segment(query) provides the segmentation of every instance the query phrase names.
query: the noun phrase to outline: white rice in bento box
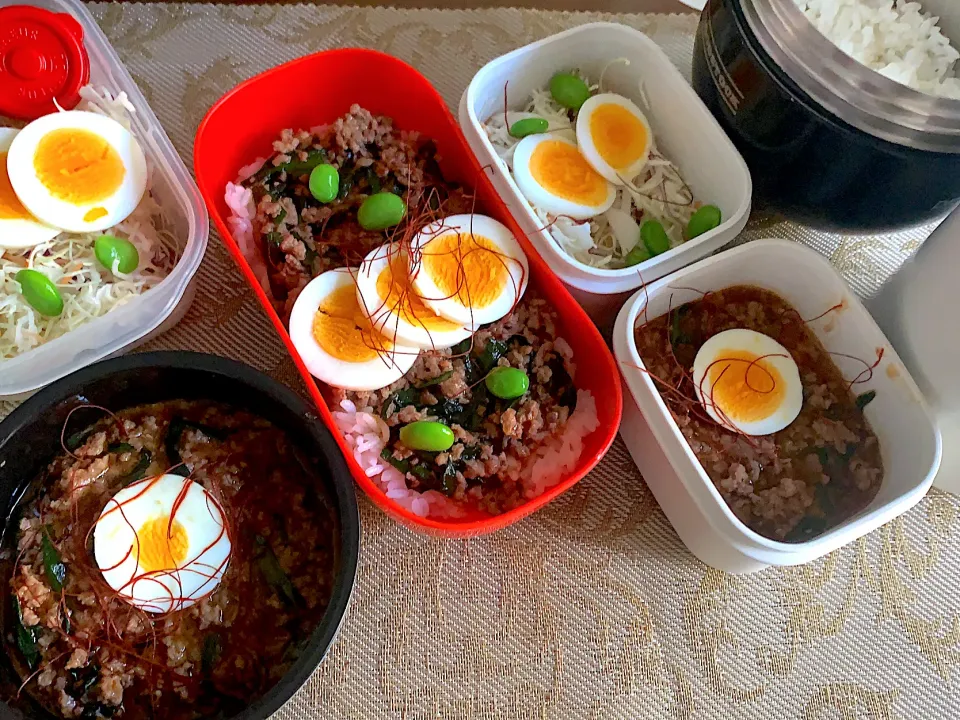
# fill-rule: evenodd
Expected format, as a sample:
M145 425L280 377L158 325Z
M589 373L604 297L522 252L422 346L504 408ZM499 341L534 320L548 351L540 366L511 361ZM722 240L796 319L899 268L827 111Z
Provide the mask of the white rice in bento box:
M927 94L960 99L960 82L955 73L960 53L943 33L938 24L939 19L924 12L920 3L885 0L795 0L797 5L814 26L840 49L862 64L895 81Z
M463 506L435 490L422 492L409 488L403 473L381 459L381 454L390 437L389 426L370 408L358 409L352 401L344 399L340 404L340 410L334 410L333 417L353 453L354 458L365 473L388 497L404 508L421 517L448 519L461 517L465 514ZM574 469L583 450L583 440L599 426L595 399L589 391L579 390L577 394L577 406L565 425L562 433L537 448L520 470L518 479L523 497L529 500L540 496Z

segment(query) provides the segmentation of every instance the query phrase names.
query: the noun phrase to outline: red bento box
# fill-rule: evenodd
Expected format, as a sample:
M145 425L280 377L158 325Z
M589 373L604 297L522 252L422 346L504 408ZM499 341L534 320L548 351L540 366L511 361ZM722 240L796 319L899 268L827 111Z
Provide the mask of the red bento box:
M622 393L614 358L593 324L538 255L497 194L439 93L418 71L394 57L367 49L341 49L317 53L283 64L242 83L219 100L206 115L197 132L194 151L197 182L212 217L224 241L278 331L308 387L323 420L339 442L358 485L386 513L414 530L450 537L468 537L492 532L514 523L538 509L574 485L599 462L615 438L622 414ZM591 391L597 402L599 427L584 439L584 449L577 468L557 485L512 511L497 516L475 515L456 520L423 519L390 500L361 470L336 427L320 388L306 369L280 319L245 260L225 221L230 215L224 199L225 185L236 178L239 169L259 156L270 156L272 142L284 128L308 128L330 122L347 111L353 103L392 118L397 128L418 131L436 142L446 178L476 191L477 211L494 217L512 230L529 258L530 286L558 310L563 335L574 349L577 387Z

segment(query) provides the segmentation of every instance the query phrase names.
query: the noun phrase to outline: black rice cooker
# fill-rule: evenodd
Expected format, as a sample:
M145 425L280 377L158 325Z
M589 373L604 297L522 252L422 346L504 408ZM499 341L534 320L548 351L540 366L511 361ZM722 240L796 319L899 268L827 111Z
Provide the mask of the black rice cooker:
M839 49L810 23L792 0L710 0L702 14L695 42L692 76L693 85L743 155L752 173L756 207L777 211L794 220L818 228L848 232L874 232L896 230L940 219L960 203L960 101L931 96L908 88L858 63ZM950 0L925 0L924 9L941 14L941 28L960 45L960 5Z

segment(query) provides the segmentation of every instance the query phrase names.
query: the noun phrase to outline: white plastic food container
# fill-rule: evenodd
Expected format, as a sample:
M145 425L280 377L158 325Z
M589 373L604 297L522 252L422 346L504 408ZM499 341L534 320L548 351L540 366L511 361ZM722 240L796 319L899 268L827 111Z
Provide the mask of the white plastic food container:
M132 131L142 146L151 168L152 191L167 218L180 245L180 258L170 275L146 293L58 338L9 360L0 361L0 399L19 399L80 368L138 345L178 322L187 310L194 294L193 279L206 249L209 230L208 216L197 187L150 107L93 18L79 0L0 0L0 6L26 4L72 15L83 26L85 47L90 59L90 84L98 88L105 87L113 93L125 92L137 111L132 120Z
M659 47L642 32L614 23L593 23L574 28L526 46L491 61L476 74L463 95L459 108L460 124L473 151L490 171L495 187L540 254L601 328L611 322L628 293L710 254L732 240L746 224L751 206L752 181L743 159L686 80ZM603 88L634 100L647 113L658 148L677 165L699 201L720 207L723 221L717 228L636 266L612 270L591 267L573 258L559 247L533 211L487 138L482 122L504 109L504 89L507 85L509 109L516 110L526 103L534 89L546 87L554 73L576 69L597 80L604 69ZM629 64L611 61L624 58Z
M943 439L943 458L934 486L960 496L960 377L957 372L957 358L960 354L960 334L945 324L944 310L955 308L960 297L960 286L957 282L956 269L960 263L960 210L956 210L935 229L912 258L906 262L866 304L871 313L898 350L933 408Z
M702 261L654 283L634 295L621 310L614 329L614 349L625 387L623 420L620 433L654 495L686 546L706 564L733 573L753 572L769 565L795 565L811 561L873 530L909 509L928 491L941 460L941 440L923 396L878 326L827 260L812 250L787 240L761 240L743 245ZM728 507L678 429L636 350L634 328L646 319L651 320L688 301L700 298L699 292L715 291L735 285L756 285L781 295L804 317L814 318L840 302L844 307L808 324L828 351L868 359L875 359L878 348L884 348L883 359L869 382L857 385L856 392L876 391L876 397L864 411L880 442L885 475L878 494L865 510L818 537L803 543L784 543L768 539L747 528ZM863 363L834 354L834 360L845 377L854 378L864 369Z

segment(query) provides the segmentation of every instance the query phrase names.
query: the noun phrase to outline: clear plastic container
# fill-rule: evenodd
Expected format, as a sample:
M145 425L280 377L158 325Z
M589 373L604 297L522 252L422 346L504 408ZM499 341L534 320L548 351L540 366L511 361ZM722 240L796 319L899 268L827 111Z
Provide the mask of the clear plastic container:
M178 322L188 308L194 294L193 279L206 249L209 231L208 216L196 185L145 99L93 18L78 0L32 0L28 2L0 0L0 6L26 4L72 15L83 25L85 46L90 58L90 84L118 93L124 91L137 111L132 120L132 131L142 146L152 170L152 191L171 224L181 255L170 275L146 293L58 338L9 360L0 361L0 399L19 399L84 366L139 345Z
M492 60L476 74L460 100L459 121L474 153L487 168L497 190L539 253L601 328L609 325L630 292L716 251L735 238L747 222L751 205L752 181L745 162L695 92L665 54L649 37L630 27L612 23L594 23L577 27L531 44ZM642 90L647 101L644 106L659 148L678 166L699 201L719 206L724 220L717 228L634 267L612 270L592 267L578 261L561 249L540 221L500 161L482 125L494 113L503 111L505 87L508 82L510 109L517 110L535 89L545 87L556 72L577 68L596 80L603 71L604 88L638 101ZM630 64L611 61L626 59Z
M753 572L769 565L797 565L816 559L879 527L914 506L930 487L941 461L941 439L922 394L876 323L827 260L809 248L786 240L760 240L721 253L684 269L637 292L620 311L614 331L614 350L625 386L623 420L619 431L648 485L683 542L703 563L733 573ZM646 304L646 319L653 320L681 304L733 285L754 285L773 291L785 299L804 317L817 317L826 309L842 303L841 309L809 324L845 377L856 377L865 367L855 358L873 358L879 347L884 349L883 359L870 381L858 386L858 392L876 391L876 396L864 412L879 440L885 475L878 493L864 510L812 540L798 543L777 542L748 529L730 510L677 426L637 352L634 334Z

